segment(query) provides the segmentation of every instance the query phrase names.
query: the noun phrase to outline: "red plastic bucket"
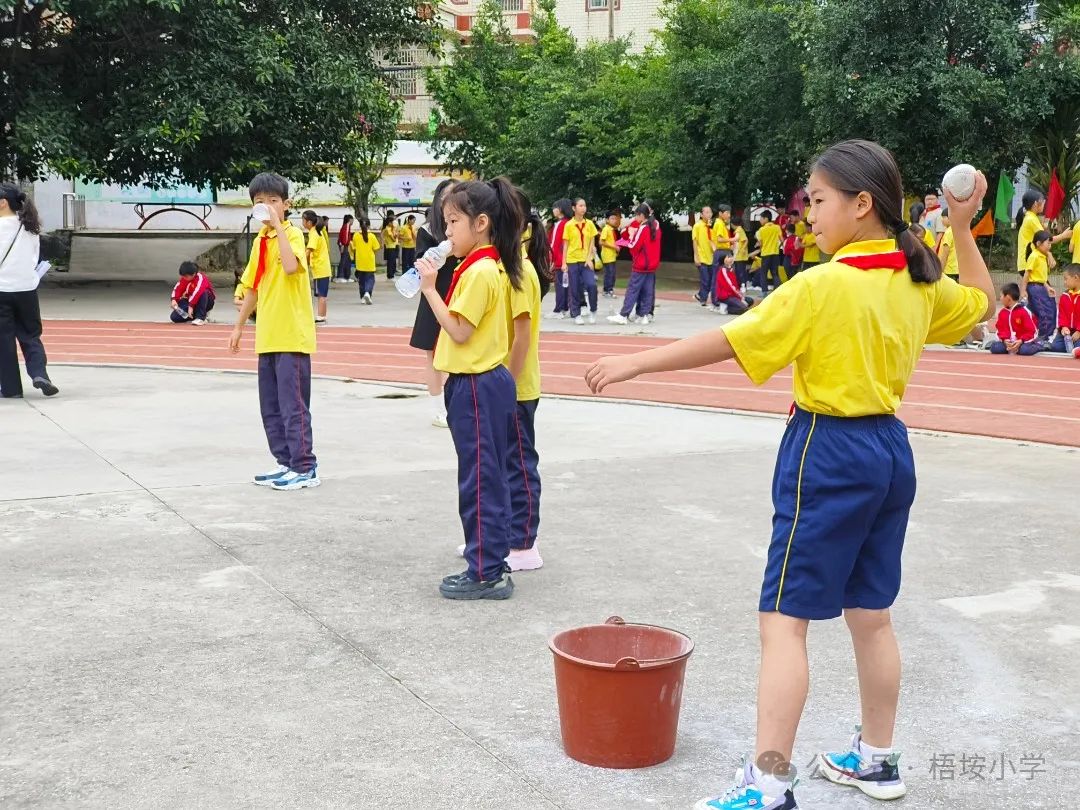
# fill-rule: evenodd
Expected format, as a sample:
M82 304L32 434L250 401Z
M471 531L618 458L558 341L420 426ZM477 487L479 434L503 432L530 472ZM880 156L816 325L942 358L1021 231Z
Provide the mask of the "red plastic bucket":
M682 633L657 626L628 623L618 617L610 617L605 624L588 626L562 631L548 640L554 659L562 738L567 755L588 765L610 768L638 768L660 764L674 754L686 662L693 650L693 641Z

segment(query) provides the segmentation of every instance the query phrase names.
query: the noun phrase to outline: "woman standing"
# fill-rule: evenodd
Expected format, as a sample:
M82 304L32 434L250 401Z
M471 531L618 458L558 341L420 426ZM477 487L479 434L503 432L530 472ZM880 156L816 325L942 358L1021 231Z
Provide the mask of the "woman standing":
M37 290L39 279L37 268L40 252L40 220L35 206L17 186L0 182L0 396L7 398L22 397L23 391L16 349L16 340L22 348L27 371L35 386L47 396L58 394L58 389L49 379L46 366L47 358L41 339L42 328Z
M349 250L352 239L352 225L354 218L352 214L346 214L337 239L340 255L337 272L336 283L348 283L352 277L352 265Z
M426 297L421 295L409 345L426 353L425 379L434 411L432 425L439 427L448 427L443 392L444 374L434 369L433 362L435 346L440 332L439 324ZM456 181L447 178L436 187L431 205L426 214L426 224L416 232L416 252L420 257L430 248L446 240L445 223L442 206L445 198L453 188ZM436 280L436 289L444 299L448 291L459 260L451 254L439 270Z

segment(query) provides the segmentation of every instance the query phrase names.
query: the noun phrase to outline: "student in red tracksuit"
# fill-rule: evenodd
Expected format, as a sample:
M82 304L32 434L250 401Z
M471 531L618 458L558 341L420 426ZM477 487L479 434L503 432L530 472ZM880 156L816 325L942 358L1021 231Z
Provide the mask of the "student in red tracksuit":
M1019 285L1010 282L1001 288L1001 301L1002 307L997 316L996 328L999 339L991 344L990 351L995 354L1016 354L1024 356L1032 355L1042 350L1042 345L1037 339L1037 328L1035 320L1029 310L1018 303L1020 296Z
M563 257L565 249L564 231L568 223L574 216L572 202L565 198L557 201L553 204L552 211L554 221L549 235L552 257L552 265L555 269L555 308L549 316L558 319L566 318L569 314L569 274L561 269L563 264Z
M194 262L186 261L181 263L179 270L179 280L172 291L170 319L175 323L182 323L189 320L194 325L204 325L208 313L213 307L216 299L216 295L210 279L200 271Z
M655 303L655 273L660 261L661 245L661 231L651 208L647 203L643 203L634 210L634 219L623 234L623 238L627 240L632 258L632 272L627 287L621 314L608 316L607 320L612 323L627 324L635 306L642 325L648 324L653 315Z
M724 314L739 315L745 312L755 304L754 299L744 296L741 290L734 267L734 256L727 252L717 274L714 297L718 304L713 310Z
M1057 332L1049 349L1054 352L1066 352L1072 355L1080 344L1080 264L1067 264L1063 271L1065 288L1058 297L1058 307Z

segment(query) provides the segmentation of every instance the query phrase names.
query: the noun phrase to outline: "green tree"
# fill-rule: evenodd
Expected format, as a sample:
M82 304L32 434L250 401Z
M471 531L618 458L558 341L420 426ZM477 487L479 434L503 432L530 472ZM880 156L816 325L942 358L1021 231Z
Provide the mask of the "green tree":
M302 183L324 178L345 159L358 115L380 110L389 92L377 67L377 48L434 43L435 25L413 0L0 0L0 58L5 67L0 95L0 171L33 178L52 170L71 177L126 183L180 181L228 186L242 183L259 170L274 169Z
M378 94L367 106L367 112L357 114L355 124L345 136L342 160L339 165L339 176L346 188L346 202L357 215L366 215L373 188L385 170L397 133L397 123L400 117L400 101L385 94Z
M991 171L1019 167L1028 153L1027 134L1034 115L1044 107L1033 72L1025 67L1032 49L1032 38L1021 26L1026 0L940 0L914 6L889 0L839 0L802 8L799 15L805 71L804 111L814 124L815 137L821 146L853 136L877 140L895 153L908 189L917 192L937 186L946 169L958 162L972 162Z

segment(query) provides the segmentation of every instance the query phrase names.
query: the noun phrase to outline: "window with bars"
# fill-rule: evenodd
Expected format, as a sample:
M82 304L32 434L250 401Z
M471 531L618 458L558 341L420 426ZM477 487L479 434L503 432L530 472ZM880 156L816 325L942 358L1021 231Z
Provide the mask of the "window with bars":
M609 3L613 0L586 0L586 11L589 12L601 11L605 12L609 10ZM616 11L621 10L621 0L614 0L614 8Z
M422 77L422 68L408 68L410 69L397 70L390 74L390 78L395 88L400 95L404 97L416 97L419 93L419 88Z
M501 4L503 12L521 12L525 11L525 6L526 0L501 0Z

